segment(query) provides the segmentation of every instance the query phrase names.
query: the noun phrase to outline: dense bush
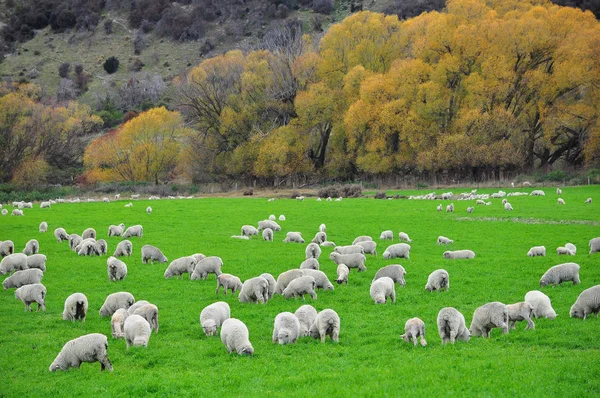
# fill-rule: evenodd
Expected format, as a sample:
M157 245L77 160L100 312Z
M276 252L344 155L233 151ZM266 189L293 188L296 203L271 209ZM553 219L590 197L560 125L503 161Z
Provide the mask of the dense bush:
M118 69L119 65L119 61L116 57L112 56L111 56L104 62L103 67L105 71L109 74L111 74L115 73Z
M362 196L362 191L360 185L356 184L349 185L337 185L329 186L322 188L318 191L318 196L324 198L330 197L333 198L341 197L348 198L356 198Z
M386 192L384 191L380 191L382 192L377 192L374 196L375 199L386 199L387 197Z

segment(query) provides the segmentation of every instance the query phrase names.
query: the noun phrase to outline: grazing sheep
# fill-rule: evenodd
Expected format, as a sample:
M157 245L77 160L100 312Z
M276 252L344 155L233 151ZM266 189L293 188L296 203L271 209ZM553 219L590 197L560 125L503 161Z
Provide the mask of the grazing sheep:
M337 253L344 255L348 254L359 253L364 254L364 248L363 246L358 244L363 242L358 242L357 244L346 246L337 246L334 248L334 252ZM371 241L363 241L366 242L373 242Z
M479 199L476 200L476 205L484 205L487 203L483 200Z
M511 304L506 306L508 310L509 327L511 330L516 328L516 322L525 320L527 321L527 325L526 329L535 329L535 325L531 318L534 308L530 303L524 302L519 302L521 303Z
M272 342L281 344L282 345L295 343L299 336L300 328L300 323L297 317L292 312L282 312L275 317L273 334L272 335Z
M129 314L130 315L134 314L137 309L147 304L151 304L146 300L140 300L138 301L137 301L128 308L127 310Z
M127 228L123 234L121 235L124 239L129 238L135 236L142 238L143 236L143 227L140 225L135 225Z
M223 291L226 296L227 290L230 289L232 294L242 289L242 283L240 279L236 276L226 273L222 273L216 277L217 281L217 286L215 294L218 294L221 287L223 287Z
M445 251L442 256L446 259L470 259L475 258L475 254L473 251L469 250L459 250L455 251Z
M207 306L201 311L200 316L200 323L203 330L206 336L209 337L217 335L218 328L222 325L225 320L230 318L230 307L228 303L221 301L213 303Z
M337 342L339 341L340 326L340 319L337 313L331 309L325 309L318 313L309 331L310 336L316 339L320 339L322 343L324 343L327 335L331 337L332 341Z
M27 256L27 267L30 268L36 268L42 270L44 273L46 270L46 264L47 258L45 255L41 254L33 254L35 255Z
M600 310L600 285L596 285L585 290L580 294L575 302L572 306L570 310L570 318L581 318L586 319L588 315L592 314L596 315L596 319Z
M443 244L445 245L450 244L454 244L454 241L448 238L443 236L439 236L437 240L437 245L441 245Z
M112 372L113 368L107 354L108 340L105 335L97 333L91 333L69 341L65 344L50 366L48 371L53 372L60 370L67 371L70 367L79 368L82 362L100 362L101 366L101 371L107 370Z
M117 226L118 225L110 225L108 229L108 236L122 236L123 233L125 228L125 224L122 223Z
M258 222L258 231L263 230L268 228L276 232L281 230L281 228L279 224L272 220L263 220Z
M292 280L284 290L282 294L285 298L289 298L294 297L296 300L299 295L304 300L304 295L309 294L313 300L317 300L317 295L315 291L316 283L314 277L310 276L300 276L302 277Z
M436 208L437 211L440 212L443 210L443 205L441 204L439 204Z
M412 241L409 237L405 232L399 232L399 240L401 241L405 241L411 243Z
M51 208L51 203L48 201L44 201L40 203L40 209L49 208Z
M364 254L370 254L376 256L377 254L376 250L377 244L376 242L372 241L364 241L362 242L358 242L357 245L362 247L364 251Z
M370 295L373 300L376 304L384 304L387 302L387 298L390 297L393 304L396 302L396 296L394 282L390 277L384 276L373 281L370 287Z
M339 264L336 271L337 277L336 282L339 284L345 283L348 284L349 269L345 264L341 263L342 264Z
M535 247L531 247L527 254L527 256L531 257L540 256L545 256L546 254L546 248L543 246L533 246Z
M577 249L575 245L571 243L566 243L564 247L571 251L574 254L572 255L576 255Z
M101 317L112 316L117 309L121 308L125 309L129 309L135 302L135 298L131 293L127 292L116 292L118 293L113 293L107 296L99 312Z
M138 194L132 194L131 197L131 199L138 200L140 197L140 195Z
M124 205L125 208L129 208L133 207L133 203L130 202L130 203Z
M474 207L468 207L467 209L467 213L470 214L472 214L474 210Z
M210 256L198 261L190 277L191 280L196 280L201 279L206 280L209 273L215 274L217 276L222 273L221 269L223 262L221 258L216 256Z
M168 262L167 257L162 253L160 249L151 245L144 245L141 250L142 263L147 265L149 260L153 265L155 260L160 263L164 263Z
M111 321L111 333L112 337L116 339L125 337L124 328L124 324L129 315L128 310L121 308L116 311L112 316Z
M54 230L54 235L59 243L62 241L67 241L69 236L64 228L58 228Z
M254 235L258 236L258 229L251 225L243 225L241 228L241 236L247 236L249 237Z
M91 228L87 228L87 229L83 231L82 235L81 235L84 240L89 238L96 239L96 233L95 229Z
M545 196L545 192L541 190L535 190L530 193L530 196ZM525 183L523 183L523 186L525 186Z
M16 254L11 254L3 258L0 262L0 275L3 275L7 273L11 273L17 270L24 270L28 269L27 256L21 253L14 253Z
M380 240L393 240L393 231L389 230L384 230L386 231L382 231L380 235Z
M147 347L151 333L151 328L149 322L143 317L139 315L133 314L127 317L124 323L124 331L127 350L131 346L142 346Z
M508 202L504 203L504 209L508 211L512 211L513 209L512 205Z
M425 290L432 292L438 290L443 290L441 289L449 290L449 275L447 271L443 269L439 269L432 272L429 276L427 282L425 286Z
M471 324L469 329L471 336L479 336L489 338L490 336L490 331L494 328L501 328L505 334L509 332L508 315L508 310L505 304L498 302L491 302L479 307L475 310Z
M122 256L131 256L132 252L132 243L128 240L123 240L118 244L114 253L113 256L117 257Z
M276 220L276 216L273 214L271 214L268 219L271 221L275 221Z
M82 293L73 293L65 300L63 313L62 314L62 320L68 320L73 321L80 320L84 322L87 314L88 306L88 301L86 296Z
M285 221L286 219L285 215L281 214L278 218L279 221Z
M387 247L383 254L383 259L403 258L410 259L410 252L411 246L405 243L399 243L397 244L393 244Z
M312 241L312 243L319 244L323 242L327 241L327 236L325 232L317 232L315 235L315 236Z
M46 287L40 283L36 283L34 284L30 284L19 287L15 292L15 298L22 301L25 306L25 311L32 311L30 305L35 301L38 305L37 311L41 309L46 312L45 299L47 291Z
M589 246L590 250L589 254L594 254L592 253L600 252L600 237L596 237L598 238L594 238L589 241Z
M82 237L77 234L70 234L68 238L70 250L77 252L76 248L81 244L83 240Z
M320 243L320 246L323 247L336 247L336 246L335 242L330 241L327 241Z
M8 215L8 210L6 209L2 209L1 212L2 216L4 216Z
M558 187L556 191L557 195L561 195L562 194L562 190L559 188Z
M249 333L245 324L241 321L235 318L227 318L222 324L220 335L221 340L228 350L228 353L235 352L240 355L253 355L254 349L249 340Z
M359 272L367 270L365 264L366 258L364 254L359 253L345 254L345 255L333 252L329 255L331 260L338 265L342 263L345 264L349 268L357 268Z
M300 307L296 310L294 314L299 321L300 326L299 331L299 337L309 336L309 331L315 320L317 316L317 312L315 308L311 305L305 304Z
M273 241L273 230L269 228L267 228L263 230L262 234L263 240L268 241Z
M7 240L5 241L0 241L0 256L2 257L10 255L15 253L14 250L14 244L11 240Z
M164 276L167 279L171 278L174 276L181 277L182 274L187 273L191 276L194 270L197 263L196 259L192 256L188 256L179 258L171 262L165 271Z
M27 269L25 270L17 271L2 282L2 285L5 291L10 288L18 288L25 285L40 283L44 275L43 271L39 269Z
M97 240L95 244L95 248L98 255L106 255L107 253L107 242L103 239L99 239L101 240Z
M39 228L39 232L42 233L46 233L48 230L48 226L47 222L44 221L40 223Z
M533 315L537 318L547 318L552 320L556 318L557 314L552 307L549 297L540 291L535 290L533 291L529 291L525 296L525 302L531 304L533 308Z
M248 302L265 304L269 298L269 284L267 280L259 276L246 280L243 284L238 297L239 302Z
M126 264L120 260L112 256L107 259L107 270L109 281L115 281L122 280L126 277L128 272Z
M314 258L308 258L300 264L300 269L306 269L319 270L320 266L318 260Z
M440 310L437 317L437 321L438 331L443 344L450 342L452 345L457 340L469 341L470 337L470 333L465 324L465 319L462 313L452 307L445 307Z
M306 248L305 251L306 259L313 258L318 259L322 253L321 249L318 244L314 243L309 243Z
M275 291L275 294L282 294L285 289L289 284L293 280L297 278L304 276L300 269L291 269L280 274L277 279Z
M570 262L571 263L566 263L557 265L552 267L546 271L540 280L540 287L544 287L548 285L556 286L557 284L560 285L566 281L572 281L574 285L580 283L580 279L579 274L580 267L578 264Z
M446 206L446 212L454 212L454 204L450 203L452 204Z
M232 235L231 238L245 240L249 240L250 238L248 236L238 235Z
M557 203L557 204L561 205L565 205L565 203L564 199L560 198L558 198Z
M146 209L147 214L150 214L148 215L152 214L152 209L149 205Z
M357 236L359 237L355 238L352 244L352 245L356 245L358 242L367 241L373 241L373 239L369 236Z
M139 315L143 317L149 324L152 330L157 334L159 329L158 316L158 308L156 305L148 303L139 307L133 311L133 315Z
M13 211L12 209L11 215L14 216L24 216L24 212L23 211L18 209L14 209Z
M373 282L380 278L384 277L388 277L401 286L405 286L405 281L404 277L406 273L405 269L401 265L397 264L393 264L391 265L385 266L379 269L375 275L372 282Z
M22 252L23 254L30 255L37 254L39 251L39 243L36 239L32 239L27 242L23 251Z
M412 340L414 346L417 346L417 338L420 337L420 344L424 347L428 345L425 339L425 325L423 321L419 318L415 317L410 319L406 321L405 326L405 334L400 336L404 341L409 342Z
M96 247L96 243L93 239L93 238L88 239L90 240L84 240L75 248L79 256L86 256L99 255L99 253Z
M320 288L326 290L334 290L334 287L327 277L325 273L319 270L309 269L303 269L302 272L304 276L311 276L315 279L316 283L315 288L318 289Z
M558 247L556 250L557 254L560 255L574 255L576 254L569 249L565 247Z
M584 203L587 204L591 204L592 202L592 198L590 197L589 199L588 197Z
M293 243L305 243L304 239L302 238L301 233L297 232L289 232L286 234L286 238L282 241L284 242Z
M269 299L270 301L274 294L276 287L276 281L274 277L269 273L264 273L258 276L262 277L267 280L268 284L268 301Z

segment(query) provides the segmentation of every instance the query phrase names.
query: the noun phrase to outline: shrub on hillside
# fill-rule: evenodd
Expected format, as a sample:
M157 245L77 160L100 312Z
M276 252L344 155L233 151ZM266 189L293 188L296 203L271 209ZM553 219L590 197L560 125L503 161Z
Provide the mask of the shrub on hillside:
M377 192L374 197L376 199L386 199L387 197L386 192L384 191L380 191L382 192Z
M112 56L111 56L104 62L103 66L105 70L108 74L112 74L116 72L118 69L119 65L119 61L116 57Z

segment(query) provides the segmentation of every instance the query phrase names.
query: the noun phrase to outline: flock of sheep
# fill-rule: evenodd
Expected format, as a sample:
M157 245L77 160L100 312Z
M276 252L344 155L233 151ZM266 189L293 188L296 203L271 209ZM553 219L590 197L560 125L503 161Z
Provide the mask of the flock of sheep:
M348 284L351 269L366 271L367 255L377 256L377 243L369 236L358 236L351 245L341 246L327 240L326 224L321 224L315 236L305 249L305 259L298 268L282 272L276 280L269 272L243 281L235 275L222 272L222 258L199 253L170 261L164 273L165 278L180 277L187 273L191 280L206 279L210 273L216 276L216 293L238 292L239 302L266 303L277 293L288 299L309 296L316 301L318 289L334 290L334 285L320 269L319 261L323 247L334 247L328 258L337 265L336 284ZM468 330L464 315L452 307L441 308L437 317L438 331L443 344L460 340L468 341L472 336L490 337L492 328L501 328L506 334L520 321L527 321L527 329L536 328L531 317L555 319L556 315L549 297L540 291L534 290L526 293L523 302L508 305L498 302L486 303L475 310ZM26 311L31 311L31 303L38 303L38 310L45 310L46 288L41 282L46 271L46 256L39 253L40 248L37 239L31 239L19 254L10 240L0 241L0 275L11 274L3 282L4 290L16 288L15 297L23 302ZM147 346L152 332L157 333L159 329L157 306L145 300L136 301L130 292L119 292L108 295L100 310L100 317L111 317L112 338L125 338L127 346ZM275 317L272 338L273 343L286 344L295 343L298 338L309 336L324 342L327 336L337 343L340 331L340 316L331 308L318 312L310 305L303 305L294 312L282 312ZM232 318L229 305L221 300L204 307L200 314L200 324L206 336L215 336L220 328L220 337L228 352L250 355L254 353L247 326L240 319ZM92 333L67 342L49 367L50 371L79 367L82 362L101 362L101 369L113 370L108 355L108 339L104 334ZM124 280L128 272L127 265L120 258L133 255L133 244L128 238L143 238L143 226L109 225L107 235L123 238L107 261L108 281ZM398 263L379 268L371 282L370 295L376 305L396 301L396 285L405 286L405 268ZM81 235L68 233L62 228L56 228L53 233L58 242L67 241L71 250L82 256L102 256L108 253L108 245L104 239L98 239L95 229L87 228ZM591 314L597 315L600 310L600 284L582 291L571 308L570 316L584 319ZM571 281L575 284L580 283L578 263L569 262L551 267L539 280L540 287ZM272 241L281 228L273 214L268 219L259 221L257 227L248 224L241 227L241 233L231 238L247 239L260 234L265 241ZM77 291L65 299L63 320L85 321L88 309L88 297ZM406 341L426 346L425 323L416 316L406 321L405 333L400 337ZM398 239L404 242L388 245L383 254L384 259L409 258L412 241L407 233L399 232ZM427 291L448 290L450 286L449 272L439 268L429 275L425 287ZM142 263L167 263L168 259L159 248L145 244L141 249ZM478 195L474 191L460 196L457 200L472 199L487 205L489 197L502 198L507 194ZM443 252L445 259L470 259L476 256L470 249ZM287 232L284 242L305 244L302 232ZM577 247L568 243L556 250L559 255L576 255ZM527 256L546 256L546 250L543 245L530 248ZM589 240L590 254L600 252L600 237ZM394 232L386 229L378 238L383 241L393 240ZM441 245L455 244L453 240L439 235L436 244ZM48 223L42 222L39 227L40 234L48 231ZM436 197L429 194L409 199L431 199ZM444 193L440 199L453 199L453 193ZM50 208L49 202L42 202L40 208ZM452 203L446 207L446 212L455 210ZM544 191L533 191L532 196L540 195ZM285 221L285 216L281 215L278 221Z

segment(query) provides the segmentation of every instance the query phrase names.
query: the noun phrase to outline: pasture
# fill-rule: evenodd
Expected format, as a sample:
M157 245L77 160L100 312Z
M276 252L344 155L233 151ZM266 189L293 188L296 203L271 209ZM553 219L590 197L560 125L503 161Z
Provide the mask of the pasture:
M0 374L3 378L0 396L144 396L151 394L170 396L257 395L298 396L417 396L458 395L491 396L596 395L600 387L600 320L592 317L586 320L569 318L569 309L582 290L600 283L600 254L589 255L588 240L600 236L600 187L564 187L562 196L567 205L558 205L555 188L545 188L546 197L509 197L514 211L504 211L500 199L491 199L492 206L476 206L475 201L454 201L455 213L436 212L436 205L450 201L348 199L338 202L280 199L268 203L266 198L204 198L188 200L133 201L133 208L123 208L126 202L57 204L50 209L24 209L25 217L0 217L0 240L12 240L18 253L32 237L40 242L40 252L48 256L47 271L42 283L47 287L46 312L25 313L23 304L14 298L14 289L0 292ZM318 310L333 308L341 318L340 343L302 338L294 345L276 345L271 342L274 317L283 310L293 312L304 303L277 295L265 305L241 303L231 294L215 296L215 276L211 274L206 282L162 277L168 264L142 264L139 251L144 243L159 247L170 261L196 252L222 257L223 271L247 279L268 271L276 277L285 270L298 267L305 257L305 248L323 222L327 225L327 239L339 245L349 245L357 235L370 235L378 244L378 256L367 255L367 272L351 271L348 285L336 285L334 291L319 291L317 300L305 299ZM469 327L475 308L496 300L508 304L522 301L529 290L541 290L549 296L558 315L555 320L537 319L535 330L524 330L525 322L517 323L517 329L506 335L494 328L491 339L477 338L442 347L436 327L437 312L448 305L462 312ZM144 237L132 239L134 256L121 258L128 265L129 275L121 282L108 282L105 257L78 257L65 242L57 243L52 233L57 226L78 234L90 226L96 229L99 238L107 239L111 255L121 237L107 237L109 224L144 225ZM160 331L150 337L148 348L132 347L127 351L125 341L111 338L110 318L100 318L98 311L108 293L127 291L158 306ZM219 337L205 337L199 323L200 310L219 299L230 303L232 316L246 322L256 354L250 358L228 354ZM99 362L65 372L50 373L48 368L66 341L95 331L107 335L114 372L100 372ZM374 305L368 289L376 270L387 264L402 264L407 271L405 288L396 286L397 304ZM580 264L581 284L539 288L539 278L551 266L570 261ZM231 239L245 223L255 225L272 214L286 216L272 243L255 237L249 241ZM63 321L61 315L65 298L76 291L87 295L89 307L86 323ZM414 346L400 339L406 319L418 316L426 323L428 347ZM390 243L397 243L400 230L408 233L412 239L410 259L383 260L382 253ZM450 291L429 293L423 289L430 271L444 267L450 273ZM443 260L444 250L472 249L477 254L474 260ZM328 257L333 248L322 248L321 268L333 282L337 266ZM576 257L558 256L555 249L571 241L578 249ZM287 231L301 231L307 244L282 243ZM526 257L530 246L546 245L547 257ZM455 240L454 247L436 246L439 234ZM380 232L393 229L394 242L378 240ZM41 221L48 221L49 232L41 235L37 230ZM583 205L587 196L595 199L591 205ZM426 193L430 191L400 192L405 195ZM474 214L467 214L466 207L475 205ZM148 204L154 209L151 215L145 214ZM455 194L468 189L453 189Z

